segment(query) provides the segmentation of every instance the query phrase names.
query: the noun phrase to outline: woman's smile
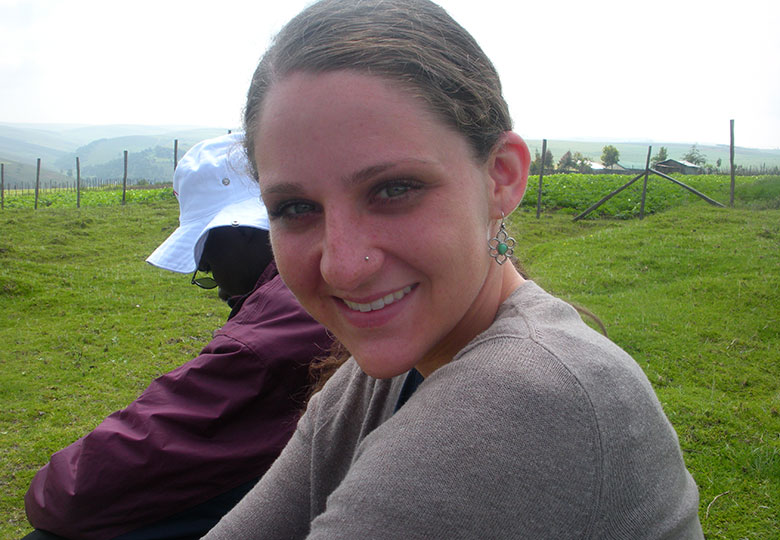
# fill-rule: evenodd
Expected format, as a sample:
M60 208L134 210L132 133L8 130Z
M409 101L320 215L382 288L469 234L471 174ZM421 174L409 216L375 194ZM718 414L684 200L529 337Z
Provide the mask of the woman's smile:
M375 336L380 333L386 333L390 335L406 330L404 324L407 318L414 316L412 312L415 308L412 302L416 289L416 285L410 285L382 295L373 300L367 301L374 296L363 296L360 302L339 297L334 297L334 302L338 304L339 327L350 327L355 331L369 331Z
M352 310L365 313L368 312L381 310L396 301L398 301L411 292L412 288L411 286L407 286L400 289L380 297L373 301L364 303L349 300L345 298L341 300Z

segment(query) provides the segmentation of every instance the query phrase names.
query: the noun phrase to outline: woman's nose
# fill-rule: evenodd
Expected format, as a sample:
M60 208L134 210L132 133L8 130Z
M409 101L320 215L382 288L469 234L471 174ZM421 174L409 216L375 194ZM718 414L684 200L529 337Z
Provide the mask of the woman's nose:
M355 220L334 220L327 221L320 264L322 276L325 282L335 289L342 291L352 291L364 284L373 276L382 265L383 253L375 247L371 237L363 232L364 228L360 226Z

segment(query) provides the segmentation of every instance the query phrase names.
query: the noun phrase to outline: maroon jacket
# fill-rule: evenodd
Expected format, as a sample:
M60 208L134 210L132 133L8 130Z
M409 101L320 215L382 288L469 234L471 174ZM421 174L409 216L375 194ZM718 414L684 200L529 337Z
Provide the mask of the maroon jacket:
M254 290L235 305L230 318L198 357L155 380L132 404L106 418L94 431L55 454L35 476L25 497L26 515L33 526L65 537L98 540L111 538L165 518L210 499L263 474L283 448L293 432L308 391L308 366L313 359L326 353L331 342L325 330L305 312L278 275L272 262L259 280Z

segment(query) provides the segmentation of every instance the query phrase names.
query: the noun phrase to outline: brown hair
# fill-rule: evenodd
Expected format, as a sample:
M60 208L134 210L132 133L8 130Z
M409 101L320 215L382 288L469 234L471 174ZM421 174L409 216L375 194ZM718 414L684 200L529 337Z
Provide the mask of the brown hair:
M257 168L254 153L254 140L265 97L275 81L295 72L318 73L341 70L352 70L385 78L403 85L424 100L436 115L466 137L478 161L486 159L503 132L513 129L508 109L502 94L500 80L494 67L472 36L448 15L443 8L427 0L321 0L302 11L281 30L257 66L248 93L244 114L245 142L250 163L256 178Z

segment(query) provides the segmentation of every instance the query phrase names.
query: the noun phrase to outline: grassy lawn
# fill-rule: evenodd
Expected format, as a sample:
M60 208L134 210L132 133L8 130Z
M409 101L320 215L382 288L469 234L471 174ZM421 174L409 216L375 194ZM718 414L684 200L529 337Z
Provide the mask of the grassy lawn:
M780 525L780 235L780 178L742 182L736 209L718 209L684 194L670 208L659 183L647 190L657 202L647 205L652 214L643 220L592 219L572 223L571 216L610 191L606 185L578 187L576 179L545 178L545 200L552 201L539 220L535 216L535 191L529 192L528 204L510 218L510 231L518 242L516 250L532 278L549 291L590 309L605 322L611 338L634 356L649 377L679 435L686 461L701 490L700 515L707 539L776 538ZM7 208L0 213L0 486L0 538L17 538L28 532L22 498L34 473L56 451L97 425L106 415L128 403L156 376L193 357L225 319L229 309L213 293L189 285L189 277L156 269L142 261L177 225L178 206L172 196L121 206ZM631 193L624 193L604 213L619 217L632 216ZM723 181L696 187L725 202Z

